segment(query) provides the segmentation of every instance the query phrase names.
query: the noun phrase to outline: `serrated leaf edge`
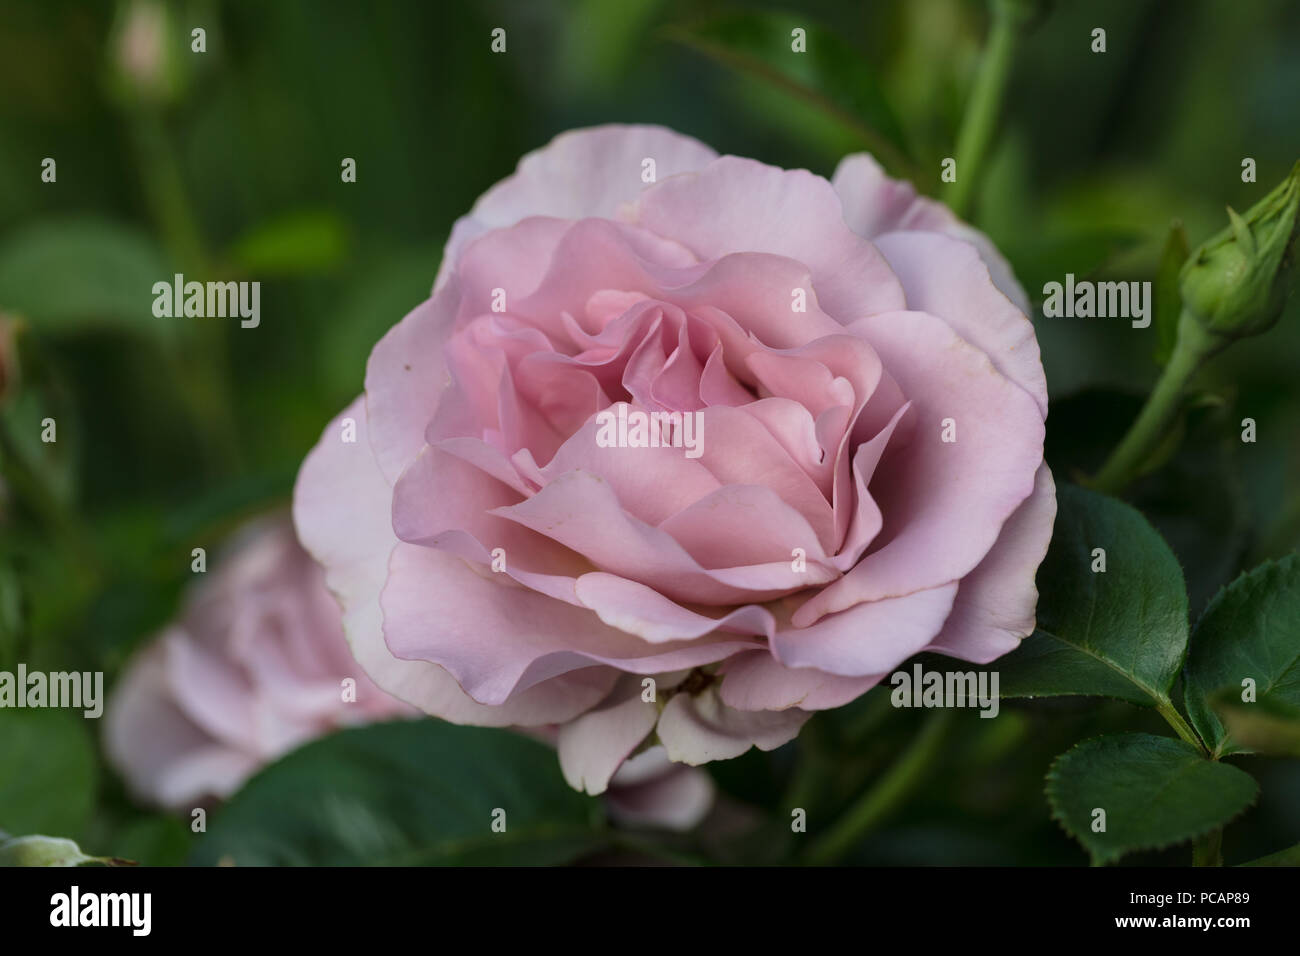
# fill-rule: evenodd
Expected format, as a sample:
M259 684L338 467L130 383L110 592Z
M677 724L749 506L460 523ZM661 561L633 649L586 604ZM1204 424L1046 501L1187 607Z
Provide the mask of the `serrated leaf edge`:
M1255 796L1238 811L1220 823L1181 839L1160 843L1137 844L1121 849L1115 854L1096 854L1070 827L1053 798L1052 784L1058 782L1057 768L1061 760L1080 747L1089 742L1106 738L1137 734L1180 743L1190 747L1186 742L1175 738L1137 732L1128 732L1124 734L1101 734L1081 740L1055 758L1045 776L1044 794L1047 799L1051 817L1069 837L1081 845L1094 865L1104 865L1115 862L1132 852L1151 850L1159 851L1193 841L1232 822L1254 806L1259 797L1260 789L1257 781L1248 773L1255 785ZM1196 754L1201 759L1209 759L1200 754Z

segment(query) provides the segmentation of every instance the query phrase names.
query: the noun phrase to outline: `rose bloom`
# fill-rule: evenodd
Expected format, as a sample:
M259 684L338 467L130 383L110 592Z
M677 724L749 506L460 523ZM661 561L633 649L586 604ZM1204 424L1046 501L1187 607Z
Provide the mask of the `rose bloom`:
M360 671L344 639L339 608L325 586L323 572L300 547L286 518L271 518L247 527L193 592L180 618L131 661L107 705L105 725L106 750L133 794L147 802L174 809L187 809L229 796L256 770L300 745L341 727L414 715L419 712L381 691ZM714 789L706 773L668 762L661 748L653 748L622 766L607 794L606 807L611 817L624 824L689 829L713 806ZM345 703L342 681L355 679L355 701ZM535 734L554 743L554 728L539 728Z
M923 649L985 663L1012 649L1034 628L1035 572L1047 549L1055 512L1054 485L1042 458L1047 391L1023 291L988 240L860 154L844 159L832 180L725 155L660 127L612 126L566 133L529 156L454 226L432 296L394 326L369 355L364 392L329 425L299 473L293 512L303 544L324 566L356 658L381 688L435 716L480 725L556 726L560 765L572 786L599 794L626 760L662 749L669 761L695 765L789 742L813 711L845 705ZM617 411L699 414L699 447L606 447L597 415Z
M416 713L375 686L358 667L343 636L339 613L318 566L299 546L288 518L272 518L247 526L191 592L179 618L131 661L107 703L104 731L107 754L135 796L151 803L181 810L225 797L264 764L322 734L344 726ZM355 701L344 701L344 679L355 679Z

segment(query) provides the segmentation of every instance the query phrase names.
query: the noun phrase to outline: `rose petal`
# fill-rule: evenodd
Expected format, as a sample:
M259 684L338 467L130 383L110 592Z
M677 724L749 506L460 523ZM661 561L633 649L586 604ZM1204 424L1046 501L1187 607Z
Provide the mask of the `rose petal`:
M400 659L433 661L450 672L469 695L483 704L499 705L542 681L604 663L630 673L652 673L689 668L719 660L754 642L718 634L692 641L652 644L603 624L593 612L499 580L503 575L476 572L463 561L434 549L401 543L394 548L382 596L384 636L391 652ZM439 615L432 619L428 608L438 607Z
M727 706L719 698L715 684L698 694L677 693L666 704L659 720L657 734L672 761L696 766L715 760L732 759L755 746L764 751L770 751L793 739L810 714L797 708L774 711L740 711Z
M444 669L428 661L399 659L389 651L383 636L380 595L386 579L389 557L396 543L390 516L392 491L370 451L362 402L359 398L326 427L323 437L304 462L294 490L294 521L303 544L326 568L326 581L343 606L345 634L360 665L376 684L390 694L436 716L455 722L487 726L557 724L584 712L608 693L619 675L612 669L590 667L535 685L499 707L486 706L471 699ZM341 420L350 417L357 421L357 442L341 442Z
M909 230L944 233L973 245L986 264L996 286L1022 313L1029 314L1029 301L1007 262L988 238L959 219L943 204L918 195L910 183L889 179L875 160L864 152L844 157L837 167L831 181L843 204L845 222L859 235L872 240L886 232Z
M885 527L870 551L852 570L809 600L795 615L794 624L804 627L824 615L864 602L899 596L958 580L971 571L992 548L1004 522L1033 489L1034 474L1042 460L1044 427L1040 410L1028 393L999 374L983 352L958 337L944 321L926 313L904 312L868 317L852 327L872 343L912 404L917 417L913 440L905 447L888 449L869 488L885 517ZM956 421L956 442L942 442L944 418Z
M634 198L649 185L644 180L644 159L654 159L656 180L701 168L717 156L713 150L694 139L660 126L609 125L563 132L545 146L522 157L515 172L482 194L469 214L455 224L444 255L444 263L454 263L466 242L487 230L510 225L528 216L550 216L572 219L594 216L614 218L621 204ZM438 277L442 282L447 265Z
M131 793L143 801L173 809L193 807L208 798L223 796L233 791L259 765L256 756L218 742L189 719L176 705L167 676L165 645L156 642L140 653L127 667L105 709L104 744L111 763L120 770Z
M842 676L859 677L884 673L925 647L938 634L951 610L958 585L954 583L914 592L903 596L863 602L824 618L811 626L778 629L771 642L772 653L781 662L792 667L811 667Z
M561 727L558 732L557 748L564 777L572 788L595 795L605 792L611 778L627 758L654 728L658 715L656 704L642 700L639 681L624 678L607 701Z
M788 171L739 157L723 156L697 172L665 180L643 193L635 209L633 220L659 234L681 242L702 258L717 258L731 253L767 251L809 265L819 307L845 325L863 316L907 307L902 290L879 251L845 226L840 199L827 181L804 170ZM783 301L790 302L791 291L787 290Z
M795 706L808 711L836 708L855 699L879 682L885 674L846 677L807 667L788 667L775 659L767 649L734 656L724 663L721 672L724 676L719 693L723 703L738 710L781 710Z
M584 575L576 583L576 593L583 605L594 610L603 622L652 643L664 643L698 638L724 628L742 634L770 635L775 627L769 611L756 605L743 605L718 618L711 617L686 609L650 587L612 574L596 572Z
M663 746L655 746L626 761L615 776L606 795L606 803L611 816L616 822L629 826L649 826L684 832L694 828L706 817L715 800L715 788L711 778L706 772L669 761Z
M935 233L899 232L876 237L875 242L903 284L910 309L926 312L944 319L960 337L986 352L996 369L1032 395L1045 417L1047 410L1047 387L1033 325L1026 315L992 285L987 267L971 245Z
M450 382L442 347L451 333L458 297L458 286L453 280L431 298L409 313L382 338L372 351L366 366L364 406L351 409L351 417L359 422L365 417L367 435L380 473L390 487L424 446L426 428L436 413L440 397ZM326 441L338 441L339 434L326 434Z
M1014 649L1022 638L1033 632L1038 593L1034 578L1050 544L1056 511L1055 485L1047 464L1042 464L1037 473L1034 491L1004 525L997 543L980 564L960 582L952 613L942 630L928 649L977 663L987 663Z

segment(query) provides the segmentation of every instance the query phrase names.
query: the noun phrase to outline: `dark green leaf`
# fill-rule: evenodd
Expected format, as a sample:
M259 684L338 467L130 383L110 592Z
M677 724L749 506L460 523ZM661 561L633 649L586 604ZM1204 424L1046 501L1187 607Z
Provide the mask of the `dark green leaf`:
M169 816L154 816L141 819L113 835L112 843L104 847L110 850L114 857L152 866L180 865L184 862L193 840L187 815L184 821Z
M191 861L206 866L225 860L240 865L380 865L561 864L600 846L603 837L593 822L601 812L595 800L571 790L562 778L554 750L507 730L461 727L430 719L352 728L311 743L258 774L215 816ZM506 832L493 832L494 811L505 810Z
M1241 864L1242 866L1259 867L1285 866L1290 867L1300 866L1300 843L1281 851Z
M1228 688L1235 690L1242 711L1256 706L1284 713L1300 712L1300 555L1293 554L1278 562L1268 562L1237 578L1211 601L1198 623L1193 636L1185 674L1187 708L1194 726L1210 746L1223 754L1246 749L1245 743L1229 738L1219 717L1214 713L1211 698ZM1242 700L1244 680L1254 681L1255 703Z
M57 710L19 710L5 707L0 735L0 825L11 834L80 834L93 805L95 789L95 761L87 727L90 723L80 714Z
M1113 862L1130 851L1161 848L1194 839L1230 821L1253 803L1259 789L1252 776L1233 766L1204 758L1193 746L1178 740L1147 734L1134 733L1099 737L1081 742L1056 760L1048 773L1046 793L1054 815L1066 831L1080 841L1097 863ZM1104 821L1104 831L1093 830Z
M882 93L875 69L863 54L839 36L815 24L808 17L775 12L737 12L670 28L668 35L726 65L768 81L796 95L857 132L882 163L897 174L909 173L909 152L899 120ZM805 30L806 53L793 51L794 30Z
M1037 575L1039 591L1038 630L1015 651L997 661L1002 697L1081 695L1115 697L1148 706L1165 706L1185 653L1187 637L1187 603L1181 568L1163 541L1138 512L1119 501L1072 485L1058 487L1058 513L1049 552ZM1095 549L1104 549L1105 571L1093 571Z
M1243 447L1227 406L1202 399L1188 402L1170 433L1170 441L1185 435L1175 454L1154 471L1139 478L1126 491L1124 499L1135 506L1164 539L1184 568L1191 612L1198 615L1224 583L1237 573L1250 524L1237 460ZM1047 461L1060 480L1068 476L1095 474L1141 410L1146 395L1122 393L1104 389L1088 389L1053 401L1045 451Z
M1110 662L1085 653L1071 644L1041 630L1037 630L1012 653L1000 659L991 667L999 672L999 694L1007 698L1025 698L1082 694L1110 697L1149 707L1158 704L1153 696Z

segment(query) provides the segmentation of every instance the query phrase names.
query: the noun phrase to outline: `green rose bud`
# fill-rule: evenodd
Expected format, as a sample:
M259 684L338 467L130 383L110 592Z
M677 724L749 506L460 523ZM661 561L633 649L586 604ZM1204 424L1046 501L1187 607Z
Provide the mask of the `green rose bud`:
M34 835L6 839L0 835L0 867L31 866L74 867L86 862L95 862L95 858L87 857L75 842L68 839Z
M1200 245L1181 269L1180 286L1184 308L1204 330L1212 336L1228 340L1267 331L1279 319L1290 287L1294 260L1293 247L1300 222L1300 161L1287 179L1242 216L1228 207L1229 227Z

